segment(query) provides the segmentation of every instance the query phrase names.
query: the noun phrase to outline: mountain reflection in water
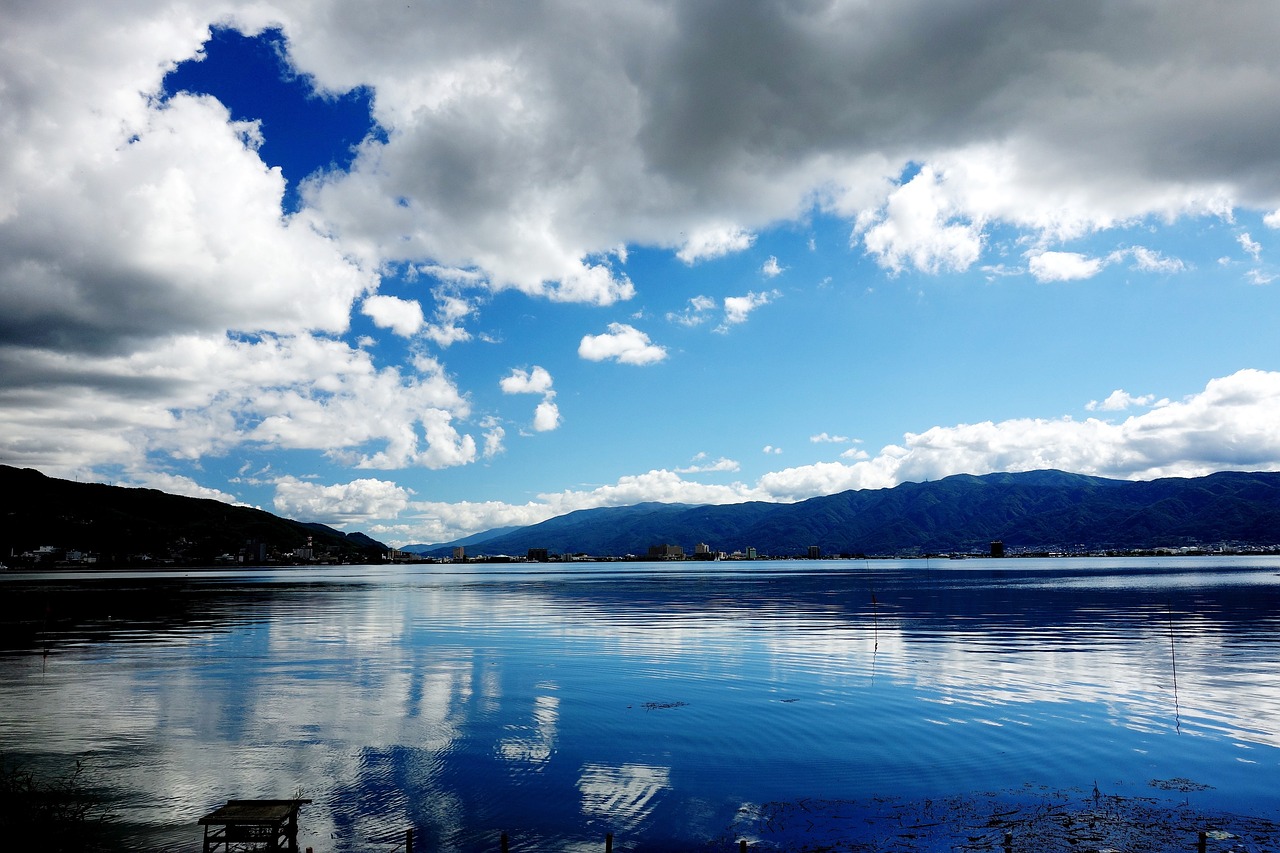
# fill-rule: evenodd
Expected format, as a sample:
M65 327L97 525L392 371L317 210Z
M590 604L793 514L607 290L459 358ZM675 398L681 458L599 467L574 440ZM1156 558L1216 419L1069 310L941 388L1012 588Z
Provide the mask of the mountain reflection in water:
M619 850L664 849L728 836L742 815L781 801L940 798L1030 786L1076 786L1258 815L1280 812L1273 781L1280 766L1280 559L1176 558L1161 560L1008 560L380 567L172 575L7 575L1 578L0 748L8 759L49 766L83 757L104 782L137 846L186 850L198 843L197 817L229 798L307 796L299 842L320 851L395 850L410 826L425 850L494 850L499 833L510 832L515 849L600 849L605 832L615 833ZM1194 788L1162 792L1152 780L1191 779Z

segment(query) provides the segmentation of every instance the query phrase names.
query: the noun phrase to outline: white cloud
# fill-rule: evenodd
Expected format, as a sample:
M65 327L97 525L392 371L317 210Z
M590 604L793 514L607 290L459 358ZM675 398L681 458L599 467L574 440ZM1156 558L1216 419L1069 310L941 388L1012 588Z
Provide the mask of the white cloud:
M762 266L761 273L769 278L773 278L784 272L786 268L781 266L775 256L770 256Z
M552 400L545 399L536 407L533 425L534 430L541 432L554 430L561 424L558 406Z
M442 541L493 527L537 522L583 508L629 505L648 501L719 504L756 500L786 502L853 489L880 489L962 473L979 474L1054 468L1079 473L1122 479L1200 476L1220 470L1280 470L1280 372L1246 370L1209 382L1202 392L1114 423L1094 418L1084 420L1027 418L939 427L905 435L903 443L887 445L873 456L855 448L841 455L850 462L824 462L765 473L753 484L706 485L683 479L681 473L699 473L708 466L698 464L675 471L658 470L618 479L617 483L588 490L542 494L528 505L415 503L414 509L431 517L424 527L399 530L405 541ZM768 445L762 451L769 456L782 451Z
M708 312L716 307L715 300L704 295L698 295L690 299L687 308L682 312L669 312L666 316L666 320L688 327L694 327L706 321Z
M690 466L674 469L677 474L709 473L718 472L738 472L741 467L740 463L734 460L723 457L712 460L704 453L700 453L693 460Z
M733 297L726 297L724 301L724 321L713 330L719 333L726 333L731 327L745 322L751 312L760 307L768 304L782 295L779 290L758 293L750 292L743 296Z
M590 361L600 361L612 359L624 364L643 365L655 363L664 360L667 356L666 348L652 344L646 334L629 325L620 323L609 323L607 333L599 335L587 335L582 338L578 351L580 357Z
M755 235L740 227L733 225L716 225L697 230L686 239L677 253L677 257L689 266L701 261L712 259L747 249L755 242Z
M1140 406L1144 407L1152 405L1155 401L1155 395L1132 395L1118 388L1102 401L1091 401L1084 407L1089 411L1122 411L1134 406Z
M115 484L121 486L154 489L171 494L196 498L217 500L221 502L238 506L248 506L234 496L218 489L202 486L189 477L156 471L143 471Z
M1183 272L1186 268L1184 262L1176 258L1168 258L1155 251L1140 246L1136 246L1129 250L1134 262L1134 268L1143 272L1170 274Z
M395 334L405 337L411 337L423 328L425 321L421 306L417 301L384 295L374 295L366 298L362 305L362 313L370 317L378 328L390 328Z
M755 489L777 500L792 500L857 488L888 488L902 482L935 479L957 473L979 474L1052 468L1079 473L1126 479L1202 476L1220 470L1280 470L1280 373L1249 369L1209 382L1202 392L1114 423L1092 418L1080 422L1068 417L1049 420L1029 418L932 428L918 434L908 433L902 445L888 445L872 458L852 464L824 463L772 472L760 478Z
M446 348L455 343L471 340L471 333L461 325L462 321L476 313L477 309L476 302L437 287L432 293L435 304L434 321L426 325L424 335L442 348Z
M921 272L964 271L977 261L982 251L983 239L981 222L961 222L959 205L944 185L944 178L932 166L925 166L910 181L891 192L882 209L864 211L855 228L854 237L860 236L867 250L881 265L895 273L903 271L908 265Z
M505 430L493 416L482 419L481 426L484 430L484 443L482 453L484 459L492 459L504 451Z
M374 519L393 517L409 507L411 492L392 482L374 479L358 479L347 483L324 485L300 480L293 477L282 477L277 481L274 502L275 512L285 517L307 522L317 522L336 526L359 525Z
M1280 228L1280 208L1265 215L1263 221L1266 226L1272 228Z
M850 437L839 435L832 435L825 432L810 436L809 440L813 443L847 443L851 441Z
M1098 273L1104 265L1103 260L1088 257L1082 254L1071 252L1045 251L1030 257L1029 270L1036 280L1042 282L1064 281L1090 278Z
M548 371L539 366L534 366L531 370L513 369L512 373L500 381L500 386L505 394L523 394L530 393L543 395L543 400L536 406L533 422L533 429L538 432L555 430L561 422L558 406L553 401L556 393L552 388L553 381Z
M237 340L223 336L175 337L140 352L85 361L33 349L0 348L0 375L20 371L41 387L35 391L0 387L0 457L63 476L110 463L142 471L147 454L166 454L186 460L224 452L243 444L262 450L319 450L360 467L442 466L468 463L474 456L474 441L457 433L450 423L469 414L469 404L437 362L422 357L406 368L376 368L369 353L328 338L304 335Z
M781 448L770 445L766 445L762 448L762 452L767 455L775 455L780 454L783 452Z
M510 375L502 379L499 384L504 394L521 394L525 393L540 394L546 394L552 390L553 381L551 376L547 370L539 366L534 366L529 372L522 369L513 369Z
M1256 261L1260 260L1262 246L1258 242L1254 241L1248 233L1244 232L1237 236L1237 240L1243 250Z

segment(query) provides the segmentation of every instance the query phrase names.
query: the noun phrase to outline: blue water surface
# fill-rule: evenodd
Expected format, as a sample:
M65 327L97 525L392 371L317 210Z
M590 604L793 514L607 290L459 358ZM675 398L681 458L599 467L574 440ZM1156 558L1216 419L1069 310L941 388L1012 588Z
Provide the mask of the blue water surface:
M514 850L599 850L610 832L617 850L723 849L745 835L743 817L772 802L926 800L985 792L1075 788L1141 798L1171 797L1202 808L1260 815L1280 815L1280 559L1184 557L1156 559L833 561L355 567L224 572L4 575L0 591L9 603L0 666L0 749L9 758L47 765L85 759L139 849L189 850L199 845L198 817L230 798L306 796L299 842L318 851L403 850L406 828L425 851L493 851L505 831Z

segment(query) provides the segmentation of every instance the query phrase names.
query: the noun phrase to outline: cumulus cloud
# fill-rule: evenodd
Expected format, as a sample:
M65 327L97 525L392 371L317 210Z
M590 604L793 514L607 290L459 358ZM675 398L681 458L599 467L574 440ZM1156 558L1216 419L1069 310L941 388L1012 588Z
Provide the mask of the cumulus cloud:
M532 427L539 432L555 430L560 424L560 415L558 407L554 402L545 398L536 408Z
M757 500L787 502L853 489L880 489L962 473L979 474L1052 468L1118 479L1201 476L1220 470L1280 470L1280 373L1250 369L1208 382L1203 391L1116 422L1093 418L1017 418L1004 421L932 427L919 433L907 433L901 443L886 445L873 455L854 448L841 455L849 461L819 463L767 472L752 484L704 485L681 477L700 466L622 477L614 484L588 490L542 494L530 504L421 504L438 525L447 526L450 534L436 537L436 542L495 526L535 523L573 510L653 501L718 504ZM780 448L766 445L764 454L780 453Z
M500 381L501 390L507 394L542 394L544 399L536 407L533 422L533 430L540 432L555 430L561 423L558 406L553 402L556 393L552 388L553 381L548 371L538 365L528 371L514 368L511 374Z
M259 336L250 340L209 336L177 336L134 353L84 361L33 348L0 348L0 376L23 376L39 388L0 387L0 458L37 465L49 473L69 475L100 465L119 465L134 471L144 469L150 453L192 460L245 445L261 449L318 450L359 467L441 467L464 464L474 459L474 440L457 432L453 421L469 416L469 404L437 361L422 357L403 367L376 367L368 353L327 337L305 336Z
M704 295L699 295L689 299L687 308L681 312L670 312L666 315L667 321L690 327L695 327L706 321L708 317L708 312L714 310L717 304L715 300Z
M158 490L171 494L204 499L210 499L238 506L248 506L232 495L220 490L200 485L189 477L156 471L144 471L116 483L116 485L127 487L139 487Z
M1280 373L1249 369L1209 382L1202 392L1130 417L1119 423L1092 418L1086 420L1026 418L931 428L921 433L907 433L902 445L888 445L873 457L853 464L823 463L772 472L760 478L756 488L776 500L792 500L855 488L886 488L908 481L916 482L961 473L979 474L1052 468L1093 475L1126 479L1202 476L1217 470L1280 470Z
M677 474L705 473L718 472L736 472L740 470L741 466L739 462L723 457L711 460L706 453L699 453L694 458L689 466L675 469Z
M370 317L377 327L391 329L394 333L403 337L411 337L423 328L425 321L421 306L418 302L385 295L375 295L366 298L362 305L361 312Z
M1259 261L1262 249L1262 245L1253 240L1247 232L1237 235L1237 240L1242 249L1255 261Z
M646 334L629 325L615 322L608 325L608 332L600 335L586 335L581 339L578 351L580 357L590 361L601 361L611 359L624 364L643 365L655 363L663 360L668 356L665 348L652 343Z
M481 420L484 440L482 455L486 460L492 459L504 451L505 430L495 417L489 416Z
M546 394L552 390L553 381L551 376L547 370L539 366L534 366L531 370L513 369L511 374L501 380L499 384L502 391L506 394L521 394L525 393L540 394Z
M740 227L732 225L718 225L700 229L689 236L677 252L677 257L690 266L702 260L712 259L747 249L755 242L755 235Z
M1185 271L1186 265L1182 260L1175 258L1168 258L1157 252L1138 245L1129 250L1128 254L1132 257L1134 269L1145 272L1168 274L1179 273Z
M727 333L731 327L746 322L750 313L757 308L768 304L782 295L779 290L758 293L750 292L743 296L726 297L724 301L724 320L713 330L719 333Z
M858 221L854 234L860 236L867 251L883 266L897 274L909 266L921 272L964 271L978 260L983 248L982 221L962 221L960 206L942 186L944 179L933 167L924 167L909 181L892 192L881 209L864 212Z
M823 432L818 434L812 435L809 439L811 443L847 443L851 441L850 437L839 435L834 435Z
M1029 270L1036 280L1042 282L1064 281L1090 278L1098 273L1104 265L1104 261L1073 252L1045 251L1030 257Z
M461 324L464 320L476 313L477 307L474 301L438 287L432 292L435 308L432 322L425 324L424 335L441 348L447 348L453 344L470 340L472 334Z
M373 519L394 517L410 505L411 492L389 481L373 479L359 479L346 483L326 485L300 480L294 477L283 477L276 482L274 504L275 512L285 517L307 522L316 522L342 527L352 524L361 524Z
M1132 395L1118 388L1102 401L1090 401L1085 408L1090 411L1122 411L1134 406L1140 406L1144 407L1152 405L1155 401L1155 395Z
M775 256L770 256L762 266L761 273L769 278L773 278L785 271L785 267L780 266L779 262Z

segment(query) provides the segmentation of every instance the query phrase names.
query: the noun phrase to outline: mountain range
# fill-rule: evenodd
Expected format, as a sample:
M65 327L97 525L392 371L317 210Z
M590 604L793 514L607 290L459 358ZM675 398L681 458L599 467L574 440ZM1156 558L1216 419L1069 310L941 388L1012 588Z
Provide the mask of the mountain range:
M98 566L131 565L146 562L209 566L231 557L237 562L260 563L296 557L295 552L310 546L311 554L335 561L366 562L379 560L389 547L360 533L348 534L326 526L285 519L255 508L230 505L221 501L178 496L151 489L130 488L52 478L34 470L0 466L0 562L12 565L65 560L69 550L92 556ZM39 560L23 559L22 554L43 548L48 550Z
M449 556L454 545L464 545L468 554L525 556L529 549L545 549L552 553L603 556L646 555L651 545L678 544L689 554L701 542L714 551L747 551L780 557L803 555L814 545L825 555L914 555L936 553L988 554L992 540L1001 540L1009 551L1086 551L1186 547L1226 544L1236 547L1265 548L1280 544L1280 473L1222 472L1198 478L1173 478L1136 482L1044 470L1031 472L952 476L932 482L902 484L888 489L847 491L790 504L755 502L726 505L679 505L654 503L576 511L535 525L438 545L407 547L430 556Z
M450 543L404 547L427 556L448 556L460 545L469 556L496 555L524 556L532 549L603 557L646 556L651 545L680 545L688 555L702 542L714 553L754 550L761 556L806 556L814 546L824 555L907 556L929 554L986 554L996 539L1010 552L1086 552L1228 545L1240 549L1275 549L1280 543L1280 473L1223 472L1201 477L1132 482L1045 470L977 476L963 475L883 489L848 491L789 504L755 502L725 505L643 504L575 511L531 526L495 529ZM0 466L0 560L13 565L22 554L44 546L95 553L101 565L127 565L143 554L184 565L211 565L231 557L242 563L282 560L311 544L317 557L348 562L381 560L389 547L360 533L345 533L320 524L285 519L257 509L156 491L59 480L32 470Z

